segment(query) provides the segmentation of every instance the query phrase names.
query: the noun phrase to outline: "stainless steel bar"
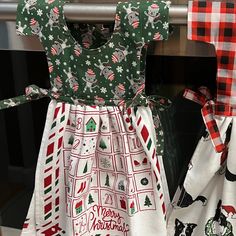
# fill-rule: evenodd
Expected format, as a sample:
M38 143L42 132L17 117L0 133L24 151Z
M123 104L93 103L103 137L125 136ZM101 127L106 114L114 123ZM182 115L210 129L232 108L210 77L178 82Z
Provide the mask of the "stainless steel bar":
M11 3L5 2L1 2L0 5L0 20L9 21L14 21L16 18L17 3Z
M97 4L91 3L71 3L65 5L64 9L66 18L70 21L93 22L109 22L114 20L115 10L115 4L101 3ZM187 24L187 6L183 5L174 5L170 7L170 24ZM0 21L15 21L16 17L17 3L4 2L0 2Z
M187 17L188 9L187 5L172 5L170 8L169 12L170 18L170 23L173 24L181 25L182 24L187 24Z

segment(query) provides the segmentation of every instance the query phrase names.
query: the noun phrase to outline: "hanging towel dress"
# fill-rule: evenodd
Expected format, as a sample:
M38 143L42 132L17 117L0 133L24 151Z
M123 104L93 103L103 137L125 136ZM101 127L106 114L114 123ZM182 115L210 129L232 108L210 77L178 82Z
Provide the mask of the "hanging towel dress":
M197 93L188 89L184 93L185 97L202 105L202 115L208 132L201 138L191 159L185 180L175 198L172 211L168 220L168 235L173 236L183 235L200 236L231 236L236 235L236 138L236 59L235 55L236 49L236 6L234 3L190 1L188 12L188 38L213 44L215 46L217 58L217 91L216 98L212 97L207 88L201 87Z
M65 18L63 8L65 2L58 0L20 0L17 11L17 32L22 35L37 35L45 50L50 74L51 89L47 90L33 85L26 88L26 94L15 98L3 100L0 104L1 109L20 104L47 96L51 97L37 165L35 180L35 188L26 220L23 227L22 236L59 235L71 236L144 235L152 236L157 235L166 236L166 206L169 202L168 193L162 162L163 132L155 109L157 104L163 105L163 100L155 101L145 95L143 78L140 73L144 68L146 46L152 40L163 40L168 38L168 17L169 3L162 1L117 3L114 30L110 38L101 45L89 49L89 43L93 38L92 33L87 36L80 44L70 30Z

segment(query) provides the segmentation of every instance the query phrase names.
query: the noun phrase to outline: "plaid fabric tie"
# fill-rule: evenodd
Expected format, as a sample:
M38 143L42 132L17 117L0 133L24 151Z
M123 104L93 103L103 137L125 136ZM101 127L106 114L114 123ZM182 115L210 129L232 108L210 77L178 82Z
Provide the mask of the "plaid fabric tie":
M217 74L216 78L217 86L217 93L215 99L214 98L215 103L214 107L215 115L224 116L236 116L236 49L236 22L235 18L236 14L236 5L235 1L209 1L195 0L193 1L188 1L188 40L195 40L205 42L214 45L217 59Z
M198 104L202 105L201 113L205 124L207 128L213 144L217 152L221 152L224 150L225 146L222 140L216 121L214 117L215 109L215 103L211 95L209 90L205 87L200 87L199 89L199 93L193 91L189 89L185 89L183 96L188 99L198 103Z

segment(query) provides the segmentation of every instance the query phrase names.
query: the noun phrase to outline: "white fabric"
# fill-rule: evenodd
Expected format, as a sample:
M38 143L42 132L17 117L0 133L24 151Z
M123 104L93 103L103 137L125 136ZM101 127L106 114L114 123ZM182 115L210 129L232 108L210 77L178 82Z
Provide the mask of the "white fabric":
M145 150L134 128L130 128L131 124L128 115L117 107L108 106L104 107L72 105L51 101L49 107L39 155L35 181L35 189L22 236L38 236L42 235L91 236L99 235L104 236L140 236L146 235L151 236L158 235L165 236L167 232L161 204L154 174L154 166L150 163L151 157ZM155 141L155 132L153 126L151 109L147 107L142 109L141 113L148 125L148 131ZM59 141L63 139L61 147ZM52 153L52 142L54 144ZM50 201L52 204L50 209Z
M180 207L177 203L179 199L179 193L177 193L175 198L173 201L173 208L168 220L168 236L174 236L182 235L201 236L205 235L210 236L232 236L236 234L236 212L228 213L230 212L225 211L224 206L230 206L229 209L236 209L236 182L227 180L225 177L226 165L235 176L236 172L236 161L235 157L236 147L236 118L228 117L215 117L220 131L221 136L225 141L226 135L226 131L232 121L232 128L231 137L229 143L228 155L225 161L221 163L224 153L216 153L216 152L209 137L200 139L189 165L189 169L184 182L184 187L187 193L191 195L194 201L188 207ZM188 225L193 228L191 234L180 234L181 228L186 229ZM217 221L213 219L218 213L218 217L221 211L221 218ZM199 200L198 196L202 196L206 198L206 200ZM233 234L231 234L229 229L232 225L233 230ZM220 200L223 201L219 203Z

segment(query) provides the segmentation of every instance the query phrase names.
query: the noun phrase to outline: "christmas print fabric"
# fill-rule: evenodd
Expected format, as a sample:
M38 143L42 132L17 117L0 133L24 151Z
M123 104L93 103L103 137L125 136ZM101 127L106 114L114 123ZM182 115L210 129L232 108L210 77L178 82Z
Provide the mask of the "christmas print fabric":
M27 1L22 1L18 4L17 29L18 34L23 35L37 35L39 38L45 50L47 57L50 76L51 89L45 95L60 101L65 101L72 104L101 105L119 105L125 102L132 103L134 96L137 104L147 104L147 100L144 92L144 81L145 59L147 45L152 40L163 40L168 38L168 19L169 3L163 1L118 3L116 8L115 23L112 34L106 42L98 47L90 46L95 38L94 34L89 30L78 38L78 32L73 35L75 31L76 25L70 30L65 18L63 8L65 2L58 0L46 2L38 0L31 0ZM10 99L0 103L0 107L5 108L29 101L33 99L26 90L26 95L18 98L17 101Z
M155 142L153 128L154 124L144 125L141 119L152 116L151 109L144 107L139 107L137 111L130 108L128 113L121 111L118 107L110 106L84 106L61 103L52 100L49 106L47 118L39 156L39 160L36 173L36 181L35 190L22 234L23 235L141 235L147 233L154 236L157 231L161 234L166 234L166 227L163 215L163 197L158 190L160 186L157 182L152 156ZM135 112L138 113L139 125L132 125L131 120L136 118ZM140 127L144 131L138 135L136 131ZM144 149L143 144L147 138L148 146ZM153 220L157 221L157 225L153 225Z
M99 25L101 31L79 24L66 23L63 8L65 2L58 0L45 1L39 0L19 1L17 12L17 32L22 35L37 35L45 50L47 58L51 87L48 91L33 84L26 88L26 94L15 98L3 100L0 104L1 109L13 106L43 97L48 96L52 99L49 106L37 167L35 181L35 189L23 230L21 235L74 235L96 236L115 235L166 235L166 207L169 203L168 190L162 161L163 147L163 133L157 112L165 107L165 100L145 96L145 60L147 45L152 40L163 40L168 38L168 17L169 3L162 1L125 2L117 4L113 32L106 31L103 26ZM98 38L103 39L96 43Z

